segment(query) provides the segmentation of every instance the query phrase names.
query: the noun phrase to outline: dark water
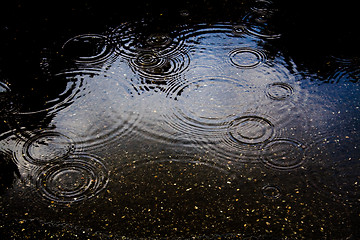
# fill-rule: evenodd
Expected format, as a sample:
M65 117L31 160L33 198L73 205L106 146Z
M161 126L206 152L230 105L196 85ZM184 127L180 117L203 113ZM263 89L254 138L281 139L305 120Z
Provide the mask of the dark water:
M118 8L106 3L76 3L58 6L18 2L6 6L7 13L1 24L0 93L0 215L0 232L3 239L48 239L52 238L105 239L137 238L272 239L355 239L359 238L360 170L359 128L360 106L360 65L355 17L349 5L315 6L307 3L255 0L251 1L197 1L177 4L137 2Z

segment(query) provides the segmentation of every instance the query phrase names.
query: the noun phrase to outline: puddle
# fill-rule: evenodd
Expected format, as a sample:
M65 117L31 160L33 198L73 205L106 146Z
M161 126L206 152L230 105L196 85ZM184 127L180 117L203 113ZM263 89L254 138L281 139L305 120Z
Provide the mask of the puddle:
M338 46L338 50L324 54L320 51L306 57L297 47L304 37L321 38L312 34L296 35L289 25L304 26L286 12L278 1L256 0L243 2L237 7L224 9L211 1L206 3L206 9L197 3L170 8L149 4L134 15L123 10L121 17L108 9L102 20L81 23L65 21L66 29L53 30L57 25L49 17L38 30L48 32L46 37L27 35L35 29L22 23L0 25L5 37L1 41L4 46L19 46L19 54L5 61L1 57L0 78L0 233L7 238L90 238L99 239L126 238L233 239L312 239L355 239L359 236L359 136L358 132L360 111L359 56ZM30 39L37 43L28 49ZM215 13L222 10L224 17Z

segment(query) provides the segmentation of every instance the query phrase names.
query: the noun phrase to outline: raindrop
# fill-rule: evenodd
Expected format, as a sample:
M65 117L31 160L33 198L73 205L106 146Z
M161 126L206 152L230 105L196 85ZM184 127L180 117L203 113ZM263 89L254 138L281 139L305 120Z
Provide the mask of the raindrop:
M263 148L262 160L266 166L277 169L282 170L291 170L300 167L304 163L305 159L305 145L296 140L288 139L277 139L267 143Z
M274 134L274 125L267 119L262 117L256 116L243 116L237 118L230 123L229 126L228 132L231 138L235 141L242 143L250 144L254 144L263 143L272 138Z
M103 62L110 57L112 53L112 49L106 37L102 35L96 34L85 34L83 35L79 35L72 38L66 41L62 47L64 55L72 59L77 62L84 63L96 63Z
M266 54L262 51L256 49L248 48L239 48L231 51L229 55L230 61L231 64L239 68L255 68L266 60Z
M91 198L99 194L102 190L106 188L108 181L109 173L105 165L98 159L94 156L88 155L72 155L55 164L47 165L40 169L36 177L36 185L38 194L45 200L55 204L64 205L83 201Z
M279 187L274 185L267 185L262 188L262 193L265 198L272 199L276 199L280 197L281 195L281 191Z
M75 146L73 140L66 136L60 133L56 132L44 132L39 134L38 134L31 138L24 144L23 149L23 155L26 160L32 163L39 164L46 164L51 162L58 161L66 157L74 151Z
M266 94L270 99L277 100L284 100L288 98L292 95L294 90L292 86L290 84L281 82L277 82L267 85L266 90Z

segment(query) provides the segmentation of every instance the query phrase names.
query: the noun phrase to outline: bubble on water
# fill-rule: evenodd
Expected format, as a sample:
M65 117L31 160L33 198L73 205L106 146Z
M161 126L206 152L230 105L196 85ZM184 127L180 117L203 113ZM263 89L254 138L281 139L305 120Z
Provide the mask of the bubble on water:
M249 144L257 144L266 142L274 136L274 125L268 119L258 116L241 116L230 122L228 131L230 138L237 142Z
M62 49L65 56L77 62L81 63L94 64L106 61L112 54L113 50L109 41L106 36L98 34L82 34L84 35L79 35L72 38L68 40L63 44Z
M46 164L51 162L58 161L66 157L74 151L75 147L73 140L65 135L57 132L47 131L36 135L25 142L22 152L23 155L26 160L32 163L39 164Z
M265 198L272 199L276 199L280 198L281 194L281 190L278 186L274 185L267 185L262 188L262 193Z
M266 90L266 94L270 99L277 100L283 100L287 99L293 94L294 90L294 89L290 84L282 82L277 82L267 85Z
M236 67L241 68L254 68L256 67L265 61L266 61L267 57L264 51L258 50L259 49L247 48L238 48L233 50L229 53L230 63Z
M36 184L37 192L42 199L56 205L63 205L85 201L97 195L106 188L108 181L109 173L105 165L98 159L94 155L72 155L54 164L50 164L38 170L38 175L33 179L36 179Z
M291 170L299 167L304 164L305 158L305 149L306 149L305 145L300 142L296 140L290 139L276 139L269 142L263 147L262 152L262 160L265 165L275 169L284 170Z

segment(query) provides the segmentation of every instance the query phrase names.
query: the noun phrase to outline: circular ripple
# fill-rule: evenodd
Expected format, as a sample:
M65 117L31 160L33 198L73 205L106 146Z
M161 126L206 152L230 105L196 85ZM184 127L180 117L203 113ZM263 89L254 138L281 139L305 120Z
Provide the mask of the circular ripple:
M305 145L295 140L289 139L276 139L266 144L263 148L263 152L262 161L269 167L281 170L289 170L300 167L303 163L305 159Z
M242 116L232 121L229 125L228 133L233 140L241 143L252 144L264 143L268 140L273 137L274 133L274 125L267 119L262 117L256 116Z
M72 152L74 151L75 146L73 140L66 136L60 133L56 132L46 132L36 135L28 140L24 145L22 150L24 158L28 161L32 163L42 164L46 164L50 162L58 161L68 156Z
M270 99L277 100L284 100L288 98L293 94L294 90L292 86L290 84L281 82L277 82L267 85L266 90L266 94Z
M97 195L106 187L108 180L108 171L103 163L93 156L87 155L73 155L75 156L70 156L62 161L57 163L54 165L48 165L40 170L36 179L37 180L36 185L38 192L43 199L55 204L67 204L84 201Z
M173 111L165 117L169 119L168 123L176 130L186 134L212 135L216 135L218 131L222 132L226 128L226 124L230 117L234 115L239 111L242 111L248 107L248 102L255 96L249 92L247 86L242 84L240 80L224 77L208 77L204 78L194 79L193 81L185 82L176 81L171 84L168 90L168 97L177 101L171 106Z
M233 28L233 33L237 36L241 36L244 34L248 34L259 38L270 39L277 39L281 37L281 34L277 33L276 32L269 23L271 19L270 16L257 13L254 12L253 14L249 14L243 18L244 25L238 25ZM240 30L240 32L235 30L238 29Z
M151 51L145 52L140 52L138 56L134 59L130 59L130 64L133 69L137 73L141 76L151 79L158 80L162 80L165 78L173 78L178 75L182 73L183 71L187 69L190 64L190 58L188 54L184 52L178 52L178 54L170 56L163 56Z
M153 33L155 34L151 34L146 40L146 43L150 46L159 48L163 48L167 47L172 43L172 39L169 35L161 33Z
M262 51L256 49L248 48L237 48L239 49L232 50L229 55L231 64L239 68L255 68L266 60L266 54Z
M78 62L91 63L95 63L102 62L108 58L112 53L112 49L106 37L102 35L96 34L86 34L82 35L78 35L66 41L62 47L64 55Z
M281 191L279 187L274 185L267 185L262 188L262 193L265 198L272 199L276 199L280 197L281 195Z
M115 28L110 35L110 38L115 45L116 45L115 50L122 56L126 58L135 58L140 53L144 51L154 51L158 53L161 57L170 56L180 51L184 51L184 45L185 41L176 31L167 33L157 33L145 34L147 26L143 23L139 22L135 22L133 23L129 23L123 24Z

